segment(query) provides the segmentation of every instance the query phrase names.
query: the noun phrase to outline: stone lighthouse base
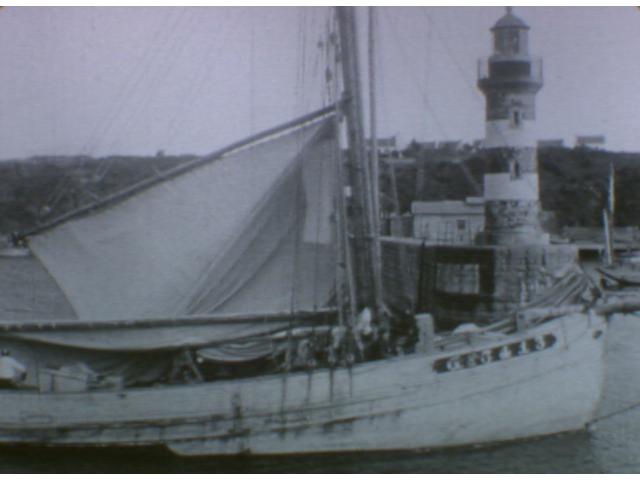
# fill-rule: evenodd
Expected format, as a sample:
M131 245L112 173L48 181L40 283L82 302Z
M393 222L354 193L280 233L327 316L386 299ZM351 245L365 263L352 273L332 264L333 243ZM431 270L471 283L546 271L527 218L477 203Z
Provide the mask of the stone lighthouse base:
M510 194L515 197L519 189L531 199L516 199L502 200L487 199L485 203L485 230L476 237L476 244L489 246L504 245L525 245L548 244L551 236L540 228L540 218L541 206L538 197L538 179L537 174L530 174L527 179L511 181L503 179L494 180L495 176L487 175L485 181L485 191L499 191ZM530 192L525 192L525 185L529 188Z
M529 303L537 301L544 294L548 294L554 284L569 268L578 264L578 247L567 245L519 245L515 246L480 246L458 247L436 246L424 247L422 286L423 306L434 315L437 330L450 330L463 323L474 323L481 326L494 322Z

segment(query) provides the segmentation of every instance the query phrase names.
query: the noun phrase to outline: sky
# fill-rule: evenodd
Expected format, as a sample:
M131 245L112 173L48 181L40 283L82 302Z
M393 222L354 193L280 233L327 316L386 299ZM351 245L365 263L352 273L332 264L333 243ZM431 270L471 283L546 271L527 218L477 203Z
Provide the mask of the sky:
M168 154L205 154L260 131L285 122L321 107L326 100L325 70L334 63L323 47L328 45L329 7L6 7L0 10L0 159L26 158L37 155L153 155L161 149ZM484 137L484 98L476 86L477 59L491 55L491 27L504 13L504 7L377 7L378 132L381 137L396 135L401 146L414 139L419 141L474 140ZM513 11L530 26L530 52L543 58L545 83L537 98L538 139L565 139L565 145L572 146L576 135L605 135L608 150L640 152L640 11L635 7L521 7ZM360 6L361 47L366 47L366 10Z

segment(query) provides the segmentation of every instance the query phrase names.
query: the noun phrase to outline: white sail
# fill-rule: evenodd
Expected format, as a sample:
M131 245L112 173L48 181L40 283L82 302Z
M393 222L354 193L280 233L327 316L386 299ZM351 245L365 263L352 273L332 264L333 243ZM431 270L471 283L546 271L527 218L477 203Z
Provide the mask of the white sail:
M337 150L333 117L326 117L282 135L241 149L141 191L121 201L70 219L31 238L31 248L53 276L69 300L79 318L84 320L162 317L217 313L258 313L297 310L309 311L327 305L333 291L335 275L335 254L333 244L333 203Z

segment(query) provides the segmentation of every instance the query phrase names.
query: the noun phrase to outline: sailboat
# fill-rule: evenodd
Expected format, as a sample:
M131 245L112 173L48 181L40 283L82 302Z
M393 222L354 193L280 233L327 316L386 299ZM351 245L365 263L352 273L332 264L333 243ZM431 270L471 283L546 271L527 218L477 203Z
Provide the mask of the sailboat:
M0 390L0 442L61 446L119 446L162 445L179 455L252 454L417 449L495 442L581 429L593 419L602 389L604 343L609 311L599 310L596 298L584 299L587 279L571 262L541 298L486 325L436 332L430 313L397 313L385 305L373 177L364 140L354 7L336 7L344 82L342 98L328 107L178 167L13 238L28 245L68 304L69 319L3 320L0 324L0 344L28 367L28 375L21 388ZM341 132L346 132L347 146L340 146Z
M619 288L619 289L640 287L640 269L634 256L621 257L615 258L613 247L613 224L615 212L615 171L612 163L610 166L607 201L607 205L603 212L603 226L605 242L605 255L604 266L597 268L598 273L602 276L601 283L605 288Z

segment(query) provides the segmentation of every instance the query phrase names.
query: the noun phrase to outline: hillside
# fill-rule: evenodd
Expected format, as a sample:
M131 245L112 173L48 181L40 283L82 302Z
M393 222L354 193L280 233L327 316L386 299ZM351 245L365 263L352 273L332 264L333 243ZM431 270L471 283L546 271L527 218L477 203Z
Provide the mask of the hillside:
M640 226L640 153L618 153L580 148L548 148L539 150L539 164L541 199L543 210L555 212L560 226L572 226L593 227L600 226L602 221L602 211L607 199L609 164L613 163L616 174L616 206L615 225L620 226ZM410 146L403 155L416 158L416 166L403 166L395 170L402 213L408 211L412 200L433 201L447 199L463 199L468 196L476 196L477 192L467 178L459 164L453 161L460 159L461 154L434 151L420 152ZM487 165L481 154L463 153L462 157L477 186L482 186L482 175ZM416 185L420 177L424 178L423 187L416 193ZM388 177L386 174L382 182L383 189L388 190ZM420 168L425 171L419 176Z
M137 157L117 156L98 159L86 157L44 157L0 162L0 234L5 237L14 231L23 231L161 172L192 159L196 156ZM617 182L616 189L617 208L615 221L617 226L640 226L640 154L620 153L582 149L550 148L539 151L541 194L544 211L554 211L560 226L596 227L601 225L601 212L605 203L610 162L615 166ZM432 200L459 199L479 195L459 164L462 158L477 187L482 185L482 176L486 163L480 154L475 154L469 148L462 152L434 151L420 152L413 143L403 152L404 156L416 158L415 164L395 165L396 181L401 212L408 212L413 200ZM381 169L382 208L388 210L392 209L389 170Z
M115 156L107 158L97 159L86 157L39 157L22 160L0 162L0 233L5 237L10 233L29 229L72 210L90 203L151 176L194 158L194 156L140 157Z

